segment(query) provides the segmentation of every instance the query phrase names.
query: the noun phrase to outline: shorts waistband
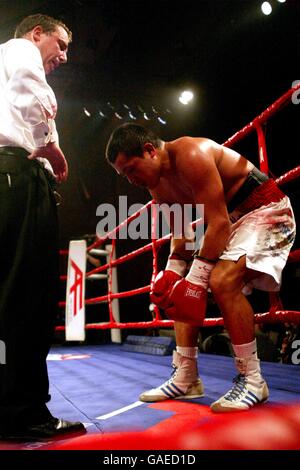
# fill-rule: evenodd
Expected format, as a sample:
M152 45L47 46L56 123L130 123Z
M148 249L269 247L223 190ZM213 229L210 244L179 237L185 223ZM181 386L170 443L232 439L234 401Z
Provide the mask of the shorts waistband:
M255 166L249 173L245 181L234 196L227 206L228 212L230 213L237 209L250 195L251 193L263 183L269 180L268 176L259 170Z
M232 223L236 222L238 220L245 215L255 210L268 205L272 203L281 201L286 195L282 192L273 179L268 179L256 188L253 191L242 203L231 212L229 213L229 217Z

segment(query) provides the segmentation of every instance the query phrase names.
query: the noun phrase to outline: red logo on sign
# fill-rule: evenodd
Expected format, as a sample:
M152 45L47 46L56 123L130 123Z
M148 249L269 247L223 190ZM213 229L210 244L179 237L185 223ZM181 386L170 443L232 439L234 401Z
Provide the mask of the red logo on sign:
M71 266L74 270L74 282L72 286L70 288L70 294L74 294L73 301L73 315L75 316L82 307L83 305L83 273L79 267L77 266L73 260L71 260Z

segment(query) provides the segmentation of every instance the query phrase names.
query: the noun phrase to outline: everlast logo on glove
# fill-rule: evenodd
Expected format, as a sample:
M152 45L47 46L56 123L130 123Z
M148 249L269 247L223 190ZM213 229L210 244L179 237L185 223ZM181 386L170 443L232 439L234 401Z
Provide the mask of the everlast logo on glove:
M186 289L185 296L190 297L198 298L199 299L201 297L202 293L201 291L187 287L189 288Z
M198 326L202 326L206 311L207 297L207 288L210 274L214 266L213 263L204 261L199 259L194 259L193 263L187 276L176 282L169 297L173 307L172 311L167 311L170 317L179 321L186 322Z

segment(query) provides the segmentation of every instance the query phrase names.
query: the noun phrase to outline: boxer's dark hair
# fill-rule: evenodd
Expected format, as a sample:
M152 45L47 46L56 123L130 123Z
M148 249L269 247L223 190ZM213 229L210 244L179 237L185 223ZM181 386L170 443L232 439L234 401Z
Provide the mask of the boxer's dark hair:
M152 131L140 125L131 123L127 123L120 126L113 131L107 143L105 155L108 162L113 163L115 162L119 153L125 154L128 158L132 156L137 156L142 157L143 153L143 147L145 143L152 143L156 147L160 147L162 142L160 138L155 135Z

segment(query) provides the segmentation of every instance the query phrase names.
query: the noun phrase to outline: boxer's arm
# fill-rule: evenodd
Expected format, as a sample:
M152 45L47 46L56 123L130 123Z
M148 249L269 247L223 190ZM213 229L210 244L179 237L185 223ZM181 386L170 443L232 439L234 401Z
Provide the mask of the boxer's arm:
M218 143L215 148L212 146L205 152L201 151L196 143L192 143L186 146L185 153L180 154L182 158L177 158L177 168L180 176L192 193L194 204L202 204L204 207L204 217L206 225L206 230L202 241L202 245L199 250L199 255L211 261L217 260L224 250L230 234L230 223L226 205L223 184L215 162L214 154L218 150Z
M170 254L165 269L159 272L151 284L150 299L153 303L165 310L170 304L169 297L172 289L176 282L184 277L186 273L188 264L193 258L193 252L185 248L187 242L193 241L194 234L188 222L184 219L174 222L174 217L180 217L179 213L174 215L174 212L170 217L170 212L166 213L166 206L162 204L161 209L165 214L165 218L170 228L172 236L170 246ZM175 225L181 227L179 233L176 232ZM184 211L178 211L183 214L184 214Z
M223 185L212 154L200 152L198 145L192 146L190 150L186 149L185 158L180 161L178 168L181 177L190 189L195 204L204 204L204 217L207 227L198 254L199 258L195 258L187 276L176 282L169 296L170 304L174 307L167 312L175 320L188 322L197 325L202 325L206 310L207 298L207 290L210 274L214 266L225 247L230 233L230 224L225 201Z

